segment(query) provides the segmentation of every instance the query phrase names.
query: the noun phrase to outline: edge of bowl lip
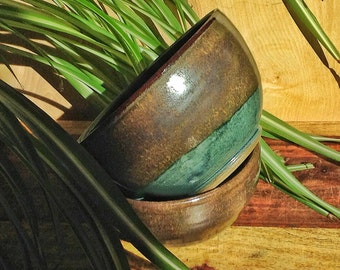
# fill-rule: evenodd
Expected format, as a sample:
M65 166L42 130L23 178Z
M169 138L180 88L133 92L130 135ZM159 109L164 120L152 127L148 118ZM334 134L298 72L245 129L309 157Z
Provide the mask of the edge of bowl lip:
M176 61L180 56L201 34L206 29L211 25L212 21L216 19L217 15L221 13L219 9L214 9L206 15L187 31L166 50L147 68L140 74L137 77L110 105L99 114L83 132L77 140L81 143L85 141L103 125L105 124L107 118L113 113L119 112L118 114L130 104L151 84L158 78L165 69Z
M190 196L190 197L171 200L150 201L146 200L138 200L127 198L129 202L141 203L143 205L165 205L172 204L172 206L180 205L187 205L199 200L206 199L213 196L217 193L222 193L224 192L222 187L237 177L240 173L244 174L247 171L251 170L252 166L251 167L247 166L252 161L257 164L258 167L255 178L259 179L258 178L260 170L260 165L258 161L257 161L260 156L260 147L258 143L255 148L244 162L242 163L246 165L242 168L247 168L247 170L242 170L235 174L236 175L232 174L230 179L227 179L215 188L196 195Z
M262 129L258 124L248 135L250 135L246 137L246 143L243 141L241 148L238 148L238 151L234 152L231 158L221 166L213 172L210 176L206 178L202 178L201 180L206 180L203 182L199 181L200 185L193 185L190 194L171 195L163 193L163 195L159 195L160 201L169 201L177 199L188 198L196 196L198 194L203 194L209 191L214 189L224 183L226 179L231 179L240 166L245 166L245 162L250 159L252 154L253 154L259 143ZM131 191L125 187L122 187L125 191L126 196L132 199L138 200L138 196L142 201L144 195L146 201L152 201L152 197L157 196L148 193L148 191L154 190L153 188L145 189L141 188L138 192ZM221 171L226 173L225 166L232 164L238 164L236 167L232 168L223 180L215 182L216 178L221 174ZM243 153L247 153L243 156L242 155ZM155 182L150 182L151 185ZM172 188L168 186L167 189ZM240 163L237 162L241 159ZM148 188L148 185L144 186Z

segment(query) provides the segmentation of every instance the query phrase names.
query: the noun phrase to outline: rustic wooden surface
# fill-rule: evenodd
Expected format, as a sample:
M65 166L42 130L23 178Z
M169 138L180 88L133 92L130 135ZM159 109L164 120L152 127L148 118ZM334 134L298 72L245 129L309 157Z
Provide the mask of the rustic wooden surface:
M225 13L238 29L243 36L253 54L258 66L261 75L264 92L264 108L287 121L337 121L336 130L340 134L340 87L340 65L327 53L323 56L319 57L314 51L298 29L281 0L248 1L238 0L213 0L207 1L189 0L196 12L201 16L216 8ZM338 48L340 47L340 1L336 0L321 1L305 0L321 24ZM311 127L315 133L322 132L315 128ZM329 68L325 64L327 60Z
M256 192L234 225L245 226L287 227L288 228L300 227L311 228L340 228L340 221L335 222L322 216L317 214L312 210L269 185L263 181L260 181ZM332 162L305 149L285 142L272 140L267 140L270 146L281 156L285 159L287 164L299 164L309 162L313 164L315 168L310 170L301 171L295 173L296 177L306 186L316 194L327 202L340 207L340 162ZM340 152L340 144L328 143L328 145Z
M326 269L335 270L340 268L340 254L339 250L340 238L340 231L336 229L314 229L312 234L310 229L298 228L286 230L278 228L258 227L238 227L234 226L224 230L224 231L215 237L206 241L191 245L180 247L169 247L169 249L189 266L201 265L205 263L209 266L217 270L234 269L285 269L289 270L296 269L314 269L321 270ZM126 245L127 248L133 250L132 246Z

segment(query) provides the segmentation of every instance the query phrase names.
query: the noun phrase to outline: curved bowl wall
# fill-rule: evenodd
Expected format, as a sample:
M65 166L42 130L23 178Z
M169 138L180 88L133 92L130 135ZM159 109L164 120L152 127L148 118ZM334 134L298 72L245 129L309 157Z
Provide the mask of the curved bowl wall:
M132 84L113 105L104 112L81 139L82 143L88 150L103 166L124 190L129 197L184 197L215 187L236 169L255 147L260 135L258 124L262 106L262 95L259 76L254 60L241 35L227 18L217 10L208 15L177 42Z
M170 244L180 244L202 240L214 235L233 223L237 218L239 214L255 191L258 180L260 165L259 163L260 149L258 145L237 171L218 187L198 195L178 200L164 201L154 201L136 200L128 199L137 214L155 236L163 242Z

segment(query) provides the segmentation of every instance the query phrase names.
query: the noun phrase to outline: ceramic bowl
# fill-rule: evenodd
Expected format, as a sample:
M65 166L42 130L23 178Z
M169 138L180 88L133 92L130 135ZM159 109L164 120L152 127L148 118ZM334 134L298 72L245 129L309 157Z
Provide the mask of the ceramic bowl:
M254 148L260 136L259 121L262 104L262 95L259 75L253 58L242 37L229 20L217 9L204 18L181 38L147 70L104 112L97 119L83 135L80 141L108 172L129 197L142 198L173 198L190 196L213 188L226 178L244 161Z
M136 200L128 199L137 214L155 236L163 242L169 244L182 244L205 239L217 233L227 226L231 225L235 221L239 214L246 204L256 188L260 166L259 161L260 150L258 145L246 161L239 168L234 174L227 179L219 186L211 190L198 195L178 200L164 201L154 201Z

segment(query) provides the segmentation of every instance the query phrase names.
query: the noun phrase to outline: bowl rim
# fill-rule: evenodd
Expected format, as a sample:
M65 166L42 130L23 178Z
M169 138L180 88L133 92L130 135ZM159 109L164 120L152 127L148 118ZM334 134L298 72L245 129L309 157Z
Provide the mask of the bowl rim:
M212 197L216 197L216 194L220 195L226 192L224 191L231 185L228 183L236 182L236 180L242 178L253 170L255 166L258 167L255 178L258 179L260 171L260 147L258 143L254 149L243 163L239 166L237 170L225 180L221 184L214 188L195 195L184 198L174 199L166 199L157 201L155 200L147 200L139 199L127 198L128 201L133 204L147 207L152 206L172 205L172 208L176 208L178 206L184 207L187 205L191 205L196 202L200 202L207 200Z
M94 134L101 126L105 124L107 118L113 114L119 114L141 94L151 84L161 75L159 71L163 71L168 66L175 62L186 49L211 25L212 21L216 19L219 16L224 14L219 9L215 9L206 15L194 25L186 32L158 57L154 61L151 65L138 75L134 81L125 89L122 92L111 104L98 115L82 133L78 139L78 142L82 143Z

